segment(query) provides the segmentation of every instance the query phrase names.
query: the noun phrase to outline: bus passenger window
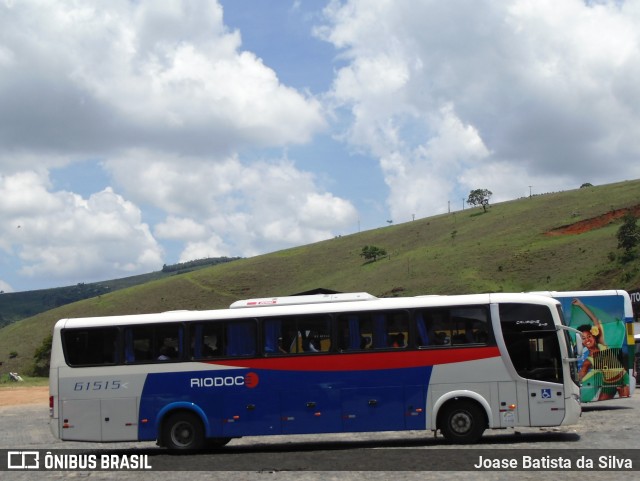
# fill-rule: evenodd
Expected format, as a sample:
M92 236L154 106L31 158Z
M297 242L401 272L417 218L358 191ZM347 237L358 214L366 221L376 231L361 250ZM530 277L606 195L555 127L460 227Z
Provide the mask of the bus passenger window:
M221 344L224 338L223 331L223 323L219 322L205 322L191 325L189 329L190 358L195 360L219 357L222 353Z
M357 351L361 349L366 349L369 340L362 334L362 328L360 324L360 318L356 315L349 315L347 316L340 316L339 323L339 329L338 348L343 351Z
M226 324L226 351L224 355L234 357L256 355L256 326L254 321L228 321Z
M435 308L433 309L427 309L419 311L416 315L416 325L418 336L419 347L430 347L447 346L451 345L453 333L452 330L452 323L450 319L448 308Z
M473 344L487 344L489 340L489 313L485 306L451 306L453 307L427 309L421 310L416 313L415 321L418 347L445 346L461 346Z
M408 318L405 312L401 311L402 312L392 312L384 315L384 326L380 326L386 331L386 340L389 348L406 348L408 344L408 334L409 330L408 323Z
M262 324L263 328L264 350L265 354L293 354L323 352L329 351L331 345L330 326L330 317L322 315L301 315L279 318L264 318Z
M118 332L116 328L109 327L105 328L79 329L63 330L63 344L65 359L70 366L83 366L116 364L117 358Z
M330 325L330 319L326 316L308 316L301 316L297 318L297 327L296 352L310 353L319 352L328 352L331 346Z
M124 342L125 362L129 363L140 362L151 362L175 360L181 359L183 351L182 344L182 326L174 324L160 324L153 327L141 326L135 326L126 328L124 334Z
M182 358L183 349L181 340L182 338L182 326L173 324L164 325L156 326L154 336L154 351L155 359L161 361L178 360Z
M339 316L339 349L344 351L376 349L403 348L408 347L408 316L405 310L396 311L369 312Z
M433 337L433 333L430 334L428 330L427 331L427 326L425 321L425 317L422 312L417 312L415 319L416 330L417 334L417 338L416 343L418 347L424 347L428 346L432 343Z
M152 360L152 354L153 334L151 328L139 327L133 327L125 329L125 358L126 362L142 362Z
M284 343L283 334L283 320L279 318L270 318L264 320L263 325L264 352L267 354L283 354L288 353L291 342Z

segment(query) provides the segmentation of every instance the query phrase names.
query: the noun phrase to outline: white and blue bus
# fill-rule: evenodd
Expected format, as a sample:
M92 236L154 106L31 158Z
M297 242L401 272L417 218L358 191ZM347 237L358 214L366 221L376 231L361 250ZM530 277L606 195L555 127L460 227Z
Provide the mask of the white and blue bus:
M581 389L581 402L586 403L628 397L634 393L636 384L634 327L633 309L630 295L625 290L594 290L592 291L546 291L538 293L549 296L560 301L563 309L565 325L577 330L572 340L577 353L579 378Z
M581 412L574 357L570 355L569 335L562 325L560 302L544 296L521 294L497 294L379 298L363 293L353 293L245 300L234 303L229 309L205 311L175 311L163 313L59 320L54 328L50 376L50 418L53 435L63 440L94 441L151 441L173 449L193 449L223 445L233 438L258 435L423 430L439 430L450 443L474 443L487 428L566 425L576 423Z

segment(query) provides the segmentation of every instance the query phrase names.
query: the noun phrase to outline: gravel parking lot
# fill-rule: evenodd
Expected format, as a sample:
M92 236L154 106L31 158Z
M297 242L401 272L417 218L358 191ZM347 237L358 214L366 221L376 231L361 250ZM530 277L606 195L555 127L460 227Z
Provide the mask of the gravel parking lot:
M143 453L149 455L154 467L190 466L199 471L145 472L115 472L111 471L71 472L62 471L37 473L21 471L2 472L0 476L3 480L59 479L76 478L156 481L159 474L175 480L187 479L193 481L208 479L243 480L294 480L320 479L324 480L387 479L467 479L539 479L546 475L561 476L565 479L631 479L638 469L640 423L638 419L640 395L632 398L611 401L585 406L579 423L573 426L550 428L525 428L503 431L487 431L479 445L455 447L446 444L441 437L435 438L431 432L417 432L307 436L277 436L235 439L225 450L186 457L172 455L151 443L121 443L101 444L57 441L50 433L48 423L48 407L40 403L0 407L0 449L45 450L67 449L95 453ZM478 447L483 454L515 452L519 454L567 452L586 453L592 458L601 451L605 454L621 452L620 458L634 457L634 471L607 469L599 471L551 471L547 470L509 471L410 471L416 467L423 469L424 463L412 463L409 457L424 456L434 460L434 468L440 461L451 467L451 456L476 457ZM618 451L632 448L634 453ZM382 471L368 470L379 466Z

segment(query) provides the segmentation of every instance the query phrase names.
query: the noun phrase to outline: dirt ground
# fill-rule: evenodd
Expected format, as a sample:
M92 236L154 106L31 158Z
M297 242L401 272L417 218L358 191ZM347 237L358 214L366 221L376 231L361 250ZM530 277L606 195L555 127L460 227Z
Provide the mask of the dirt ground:
M0 388L0 407L33 404L41 404L48 405L49 391L48 386L38 386L36 387L10 387Z

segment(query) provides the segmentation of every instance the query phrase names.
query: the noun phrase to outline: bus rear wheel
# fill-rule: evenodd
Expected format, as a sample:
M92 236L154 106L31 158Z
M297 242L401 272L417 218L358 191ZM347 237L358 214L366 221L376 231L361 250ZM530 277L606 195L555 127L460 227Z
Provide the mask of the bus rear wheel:
M471 401L462 400L454 402L446 406L440 418L439 428L446 440L455 444L471 444L477 442L481 437L486 427L486 421L484 412L478 404Z
M200 419L196 414L187 412L178 412L169 416L163 424L163 442L166 447L173 450L188 450L201 449L204 445L205 438L203 425Z

